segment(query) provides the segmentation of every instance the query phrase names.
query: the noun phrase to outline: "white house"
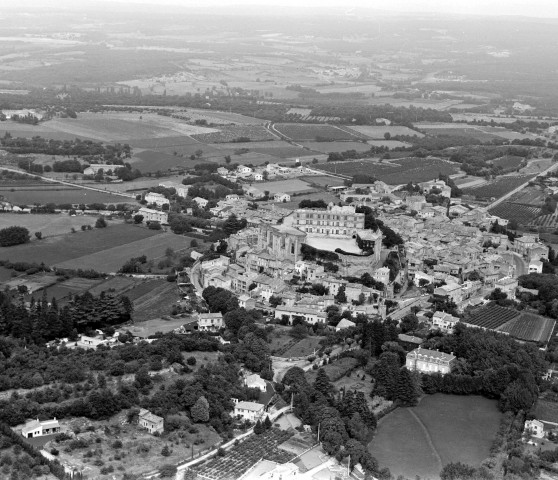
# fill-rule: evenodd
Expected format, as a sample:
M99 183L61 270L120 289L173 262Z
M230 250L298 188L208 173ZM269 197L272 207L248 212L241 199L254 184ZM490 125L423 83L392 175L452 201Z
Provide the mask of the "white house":
M340 331L340 330L348 328L355 327L356 325L355 323L345 318L344 318L342 319L341 319L335 328L336 331Z
M274 201L277 202L288 202L291 200L291 196L290 195L286 193L279 192L274 194Z
M535 419L533 420L528 420L525 422L524 429L525 432L537 438L544 438L544 424L540 421Z
M235 202L239 200L241 198L236 194L228 194L230 195L226 195L226 201L229 202Z
M145 409L141 409L139 413L138 425L148 430L148 432L152 434L157 433L164 433L164 420L163 418L153 414Z
M263 181L264 179L264 177L262 173L257 172L253 174L253 177L254 181Z
M58 421L54 418L53 420L39 421L38 419L27 422L22 429L21 433L23 437L28 438L32 438L40 436L55 434L60 432L60 426Z
M215 313L203 313L199 314L198 319L198 329L201 331L216 331L220 329L224 326L223 318L221 312Z
M389 283L389 279L390 271L388 267L381 267L373 272L373 277L375 281L383 283L384 285L388 285Z
M529 264L529 268L528 272L531 273L542 273L543 265L542 261L538 260L531 260Z
M252 173L253 171L253 169L249 167L242 165L238 165L236 170L238 174L240 174L247 175Z
M196 197L192 200L201 208L205 208L208 203L208 200L205 199L200 197Z
M266 392L267 388L267 384L264 379L263 379L257 374L253 374L246 376L244 379L244 384L249 388L258 388L261 392Z
M232 399L235 404L233 416L236 417L241 417L245 420L248 420L252 422L256 422L258 420L263 416L264 412L265 405L260 403L247 401L239 401L236 399Z
M160 181L159 186L170 189L172 188L175 189L176 193L179 197L186 198L188 194L189 187L185 185L179 183L168 181L164 181L166 182L161 182Z
M325 323L327 319L327 313L318 311L316 308L312 308L293 306L278 306L275 311L274 318L281 319L284 315L288 318L289 324L292 324L294 317L298 316L303 317L304 321L311 324L321 323Z
M445 374L450 372L456 361L456 357L452 354L447 354L442 352L420 348L420 347L408 353L406 359L406 366L408 370L429 373L440 373Z
M227 176L229 174L229 170L224 167L219 167L217 170L217 174L221 176Z
M247 294L243 294L238 297L239 306L240 308L244 308L247 310L251 310L255 308L256 306L256 300L249 295Z
M155 204L160 207L170 204L170 202L164 195L157 193L153 192L149 192L144 196L145 201L149 204Z
M436 311L432 318L432 324L433 328L437 328L443 331L443 332L452 333L456 324L460 321L460 319L449 314L441 311Z
M138 213L144 217L144 221L154 221L158 222L162 224L168 224L168 212L164 211L160 211L143 207L139 209Z

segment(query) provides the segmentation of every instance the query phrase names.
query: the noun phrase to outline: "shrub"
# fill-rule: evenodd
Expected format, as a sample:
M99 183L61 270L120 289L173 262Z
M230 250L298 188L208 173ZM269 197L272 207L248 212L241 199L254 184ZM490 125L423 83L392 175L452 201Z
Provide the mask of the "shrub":
M123 445L122 441L118 440L115 440L112 444L112 448L117 449L119 449L123 447Z
M189 358L188 356L187 363L188 365L192 366L196 365L196 358L192 356L190 356Z
M12 226L0 230L0 246L4 247L28 243L30 240L29 230L27 228L16 226Z
M99 217L96 222L95 224L95 228L105 228L107 227L107 223L104 217Z
M161 478L173 477L175 476L177 471L177 467L175 465L167 464L162 466L159 470Z

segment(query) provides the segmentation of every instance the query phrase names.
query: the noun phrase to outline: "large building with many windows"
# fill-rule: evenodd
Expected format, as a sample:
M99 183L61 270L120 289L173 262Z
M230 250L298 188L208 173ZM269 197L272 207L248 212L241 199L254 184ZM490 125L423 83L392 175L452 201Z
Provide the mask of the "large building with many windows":
M330 202L326 210L310 209L299 209L294 212L293 222L292 226L297 228L307 233L311 233L327 235L355 236L359 230L364 230L365 213L355 213L355 206L337 206Z
M424 373L438 373L445 374L450 372L456 361L456 356L452 354L421 348L419 347L408 353L406 359L406 365L407 369Z

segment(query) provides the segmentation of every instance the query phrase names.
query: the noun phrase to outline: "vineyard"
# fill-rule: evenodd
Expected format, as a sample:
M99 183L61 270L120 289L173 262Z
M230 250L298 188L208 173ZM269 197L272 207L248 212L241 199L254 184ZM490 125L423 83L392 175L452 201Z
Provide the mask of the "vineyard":
M526 162L524 158L519 156L508 155L503 157L498 158L492 161L493 166L502 168L504 172L510 172L515 171L521 167Z
M436 158L404 158L388 162L380 163L367 160L348 162L329 163L324 165L320 165L316 168L329 172L349 176L361 173L371 175L384 182L393 185L407 184L409 181L418 182L422 182L431 180L438 177L439 174L450 175L458 172L458 165Z
M515 338L526 341L539 342L547 343L554 329L555 324L555 320L526 312L522 312L519 317L515 318L498 330L504 332Z
M495 305L479 308L472 313L471 317L464 319L464 323L482 328L494 330L498 329L511 320L519 316L519 312L517 311Z
M528 225L536 223L541 212L541 209L537 207L509 202L503 202L488 211L494 215L511 221L515 221L521 225Z
M533 175L519 175L515 176L510 176L500 177L491 182L476 188L464 189L464 193L475 196L478 199L496 199L501 197L512 191L523 184L527 182L535 176Z
M295 141L314 141L317 137L321 137L330 141L359 140L358 134L352 134L339 128L329 125L307 124L276 124L274 129L283 135Z
M276 140L276 137L270 133L265 127L257 125L231 125L227 126L219 127L219 131L215 132L192 135L192 138L205 143L226 143L234 141L240 138L250 139L248 141L257 141Z

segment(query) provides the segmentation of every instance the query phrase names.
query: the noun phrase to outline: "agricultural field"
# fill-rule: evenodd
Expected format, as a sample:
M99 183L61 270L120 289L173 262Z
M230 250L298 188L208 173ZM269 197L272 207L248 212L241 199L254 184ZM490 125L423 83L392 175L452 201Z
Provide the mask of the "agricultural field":
M527 165L520 170L520 174L537 174L542 172L549 168L553 164L552 159L538 158L540 159L535 159L529 160Z
M170 136L166 137L157 137L145 138L131 139L129 143L133 148L146 149L156 149L168 147L173 147L189 145L199 145L201 143L188 136Z
M509 220L515 220L520 225L529 225L535 223L541 213L541 209L538 207L515 203L509 202L502 202L489 210L490 213L499 217Z
M553 229L557 227L558 227L558 215L556 214L547 214L549 215L544 215L540 216L537 218L532 222L533 224L543 228L549 228Z
M514 310L494 305L492 306L482 307L472 312L470 317L465 318L462 320L466 323L474 326L492 330L499 329L509 321L519 316L519 311Z
M274 181L266 182L259 185L259 188L264 191L269 191L272 195L279 192L288 193L298 192L302 192L315 191L306 181L294 178L293 179Z
M410 136L416 136L420 138L424 137L424 134L404 126L350 126L348 128L373 140L384 140L387 132L392 137L399 135Z
M503 157L492 160L492 165L496 167L501 167L504 172L508 172L516 170L526 161L523 157L509 155Z
M215 129L191 125L181 120L152 113L142 113L106 112L102 113L80 112L77 119L65 118L54 118L44 123L45 126L53 130L69 134L73 136L81 136L98 141L128 143L134 140L167 137L175 137L181 135L188 136L196 134L210 133L216 131Z
M168 153L161 150L146 150L134 152L130 161L131 167L139 169L142 173L151 172L164 172L169 170L182 169L186 170L192 168L199 163L204 163L203 159L190 160L190 156L197 150L201 149L206 146L198 144L196 145L190 145L173 147L169 147L172 151ZM178 154L174 155L175 150Z
M274 428L260 435L251 435L245 440L231 448L224 457L217 456L202 464L194 466L192 470L207 480L232 480L238 478L259 460L263 458L269 460L279 463L286 463L294 458L295 454L279 448L280 445L290 439L293 435L293 431L284 431Z
M534 175L516 175L512 176L502 176L482 186L464 189L465 194L474 196L478 199L496 199L501 197L512 191L521 185L526 183L534 177Z
M194 122L197 120L204 120L209 124L222 124L253 125L260 125L265 123L265 120L230 112L216 111L211 110L211 111L199 109L191 109L189 108L179 115L184 115L189 118L188 122Z
M26 298L29 302L31 298L33 298L40 301L44 294L49 301L54 297L58 301L59 305L72 296L76 294L81 294L102 283L104 281L100 279L85 279L76 277L47 287L34 293Z
M315 141L317 137L321 137L326 138L332 141L351 141L358 140L359 136L331 125L315 124L288 124L275 124L273 128L283 135L295 141Z
M499 138L498 136L488 133L477 128L462 124L459 124L459 126L443 128L441 127L429 127L419 126L420 129L427 134L437 136L457 136L471 138L483 143L487 143Z
M330 172L348 176L352 176L358 173L364 173L374 176L380 180L392 185L406 184L410 181L419 182L423 182L437 178L440 173L448 175L455 174L458 170L458 165L436 158L404 158L381 163L365 160L349 162L340 162L316 165L316 169L324 170Z
M40 123L37 125L30 125L7 121L0 122L0 136L4 136L6 133L10 133L12 137L16 138L20 137L25 138L31 138L34 136L40 136L47 139L60 140L74 140L78 138L83 140L92 138L86 136L73 134L60 131L50 127L47 122Z
M137 203L133 199L119 195L86 189L72 187L58 184L45 183L41 183L34 186L22 182L19 186L12 183L6 183L0 184L0 194L9 202L20 206L23 205L31 206L36 203L41 204L52 203L59 204L68 203L83 204L100 203L108 204L129 203Z
M515 140L530 139L534 140L541 137L537 135L528 132L524 133L518 132L501 127L487 126L478 126L476 128L486 133L511 141Z
M543 205L546 197L546 195L541 187L535 186L529 186L511 196L509 199L510 202L522 204L524 205L541 206Z
M229 154L233 156L235 150L246 148L252 153L256 153L261 158L263 154L268 158L259 163L250 160L250 162L246 161L243 163L252 163L256 165L263 163L267 160L272 164L284 158L297 157L308 155L308 151L302 148L292 145L285 141L281 140L269 140L269 141L237 143L231 143L211 144L207 145L222 150L223 156ZM243 153L242 158L246 157Z
M412 145L411 144L406 142L402 142L397 140L370 140L366 142L368 145L376 147L386 147L389 149L408 147Z
M313 176L299 177L299 179L313 185L319 186L324 188L328 186L339 186L344 185L344 181L340 178L331 176L324 175L322 176Z
M34 236L34 232L42 232L43 236L43 241L47 237L66 234L70 232L72 228L80 229L81 225L86 224L94 224L96 217L82 216L72 216L65 214L28 214L4 213L0 215L0 229L12 226L20 226L28 229L32 237L32 242L35 242Z
M189 428L159 436L150 435L145 429L138 428L138 425L127 423L125 414L120 414L106 421L92 421L80 418L60 421L63 429L73 431L79 428L76 440L83 440L83 447L78 447L71 439L58 443L52 440L44 446L47 451L56 448L59 452L58 459L62 462L75 466L89 478L112 480L114 473L106 472L101 473L101 468L112 466L115 471L137 474L147 473L166 464L176 464L209 449L221 441L220 436L205 424L195 424L195 433L190 433ZM167 456L160 455L164 445L169 447L171 454ZM117 440L123 445L114 447ZM76 448L68 448L73 444ZM89 450L93 455L86 454Z
M368 447L373 456L377 458L380 465L388 467L394 476L402 475L408 478L418 476L422 478L439 479L439 474L444 465L453 462L460 462L477 467L489 454L491 445L499 426L501 414L498 410L496 401L477 396L464 396L436 394L424 396L417 407L409 408L400 408L380 419L375 437Z
M526 312L522 312L520 316L512 320L497 330L507 333L515 338L525 341L538 342L546 344L549 340L555 327L556 321L553 319Z
M84 231L79 230L74 233L50 237L42 240L34 240L27 244L8 247L0 247L0 259L9 260L13 262L18 261L44 263L49 266L57 265L100 252L100 257L106 254L108 249L126 245L154 237L164 235L163 233L129 224L119 223L109 221L107 228ZM122 258L114 260L118 268L134 254L138 255L144 252L127 249L129 250L122 252ZM82 218L83 223L94 223L94 219ZM75 260L76 268L84 268ZM98 265L92 267L98 269Z
M134 308L133 319L138 322L165 316L170 314L172 307L181 297L175 283L164 280L156 280L150 283L148 291L143 290L143 286L137 287L142 289L142 294L137 297L134 288L127 293L133 302ZM184 319L180 325L185 323Z
M292 209L296 209L301 201L306 200L310 200L314 201L319 200L323 200L327 203L333 202L338 203L340 199L333 194L328 192L317 192L308 194L298 195L296 197L292 197L290 202L276 204L278 208Z
M167 248L171 248L177 252L189 248L190 238L168 232L164 232L151 236L129 241L116 246L106 246L104 249L95 251L91 253L56 263L55 266L62 268L76 269L80 268L85 269L91 269L109 273L118 271L127 260L134 256L146 255L149 260L155 260L163 257ZM86 235L91 232L85 232Z
M277 137L269 132L265 127L258 125L229 125L225 126L220 126L217 131L210 133L202 133L194 135L191 137L204 143L225 143L232 142L239 138L247 137L251 141L256 141L277 140Z
M369 151L371 147L366 143L354 141L336 141L326 142L307 141L299 143L307 149L323 153L340 152L351 150L355 150L358 152L362 152Z

